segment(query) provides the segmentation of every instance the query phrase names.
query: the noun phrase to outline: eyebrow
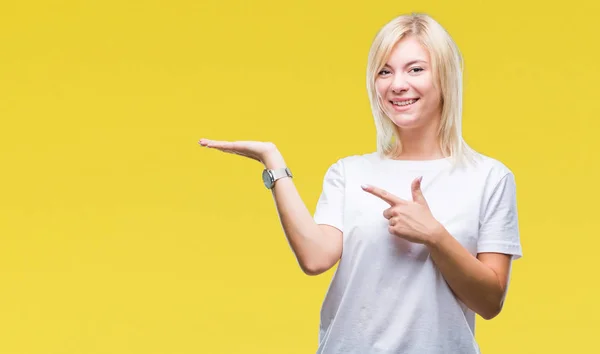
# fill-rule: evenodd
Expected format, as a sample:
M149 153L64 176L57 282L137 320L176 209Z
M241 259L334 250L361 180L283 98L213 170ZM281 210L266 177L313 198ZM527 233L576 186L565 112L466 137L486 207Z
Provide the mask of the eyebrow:
M427 61L420 59L416 59L418 60L413 60L405 64L405 67L412 65L416 63L423 63L427 64ZM387 62L384 66L391 67Z

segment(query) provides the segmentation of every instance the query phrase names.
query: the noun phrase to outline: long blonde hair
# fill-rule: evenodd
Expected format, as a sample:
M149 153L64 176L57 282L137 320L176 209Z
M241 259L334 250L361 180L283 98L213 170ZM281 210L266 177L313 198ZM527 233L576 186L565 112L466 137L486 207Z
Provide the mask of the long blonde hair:
M386 157L395 151L402 152L402 146L396 126L386 114L382 106L382 100L379 96L375 87L375 81L380 71L386 63L394 46L403 38L410 35L417 39L429 52L431 58L434 84L440 88L442 107L440 127L438 134L442 151L446 157L450 157L454 165L469 161L473 161L477 154L467 145L462 136L462 129L463 59L456 44L448 33L441 25L427 14L412 13L395 18L383 26L374 39L369 52L367 68L367 89L377 132L377 150L382 157Z

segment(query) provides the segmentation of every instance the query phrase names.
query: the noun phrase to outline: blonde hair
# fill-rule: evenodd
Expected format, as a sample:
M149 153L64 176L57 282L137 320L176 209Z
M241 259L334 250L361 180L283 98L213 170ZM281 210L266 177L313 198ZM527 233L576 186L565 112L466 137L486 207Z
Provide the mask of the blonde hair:
M402 39L410 35L417 39L430 53L434 84L440 88L442 107L440 127L438 135L441 148L446 157L450 157L455 165L468 161L473 161L477 154L466 143L462 137L462 121L463 61L458 47L446 30L437 21L425 14L413 13L395 18L382 27L374 39L369 52L367 68L367 88L377 133L377 150L383 158L396 151L401 152L402 146L396 126L386 114L382 106L382 102L375 87L375 81L379 73L387 61L394 46Z

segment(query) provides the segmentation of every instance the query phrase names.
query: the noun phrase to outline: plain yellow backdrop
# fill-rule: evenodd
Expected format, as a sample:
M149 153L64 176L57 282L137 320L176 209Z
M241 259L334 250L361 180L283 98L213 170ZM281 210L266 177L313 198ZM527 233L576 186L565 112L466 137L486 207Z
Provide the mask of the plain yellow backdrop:
M5 1L0 6L0 170L0 354L313 353L317 346L319 310L333 271L317 277L307 277L299 269L282 232L270 192L262 186L260 163L197 146L199 138L275 141L295 175L294 181L311 214L314 210L326 168L340 157L375 151L375 131L365 88L365 66L370 43L379 28L396 15L413 11L429 13L448 29L462 50L466 62L464 137L474 148L505 163L516 175L524 258L514 264L512 282L504 311L492 321L477 320L477 338L485 354L599 352L598 211L598 91L600 54L597 38L598 2L577 0L566 3L510 1L488 3L480 1L253 1L79 1Z

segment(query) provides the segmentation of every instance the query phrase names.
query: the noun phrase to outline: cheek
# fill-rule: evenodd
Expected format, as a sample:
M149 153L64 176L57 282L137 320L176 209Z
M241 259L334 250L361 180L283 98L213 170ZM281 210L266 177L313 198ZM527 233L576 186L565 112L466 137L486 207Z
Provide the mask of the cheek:
M435 87L432 86L429 93L430 100L431 100L435 107L439 106L441 103L441 91Z
M377 92L380 97L385 97L385 95L387 91L387 83L379 80L375 82L375 87Z
M433 94L434 91L436 91L431 75L426 74L415 77L415 79L412 83L413 86L420 94L429 96Z
M420 94L426 98L429 102L435 105L437 103L441 100L441 92L430 83L426 82L416 87Z

